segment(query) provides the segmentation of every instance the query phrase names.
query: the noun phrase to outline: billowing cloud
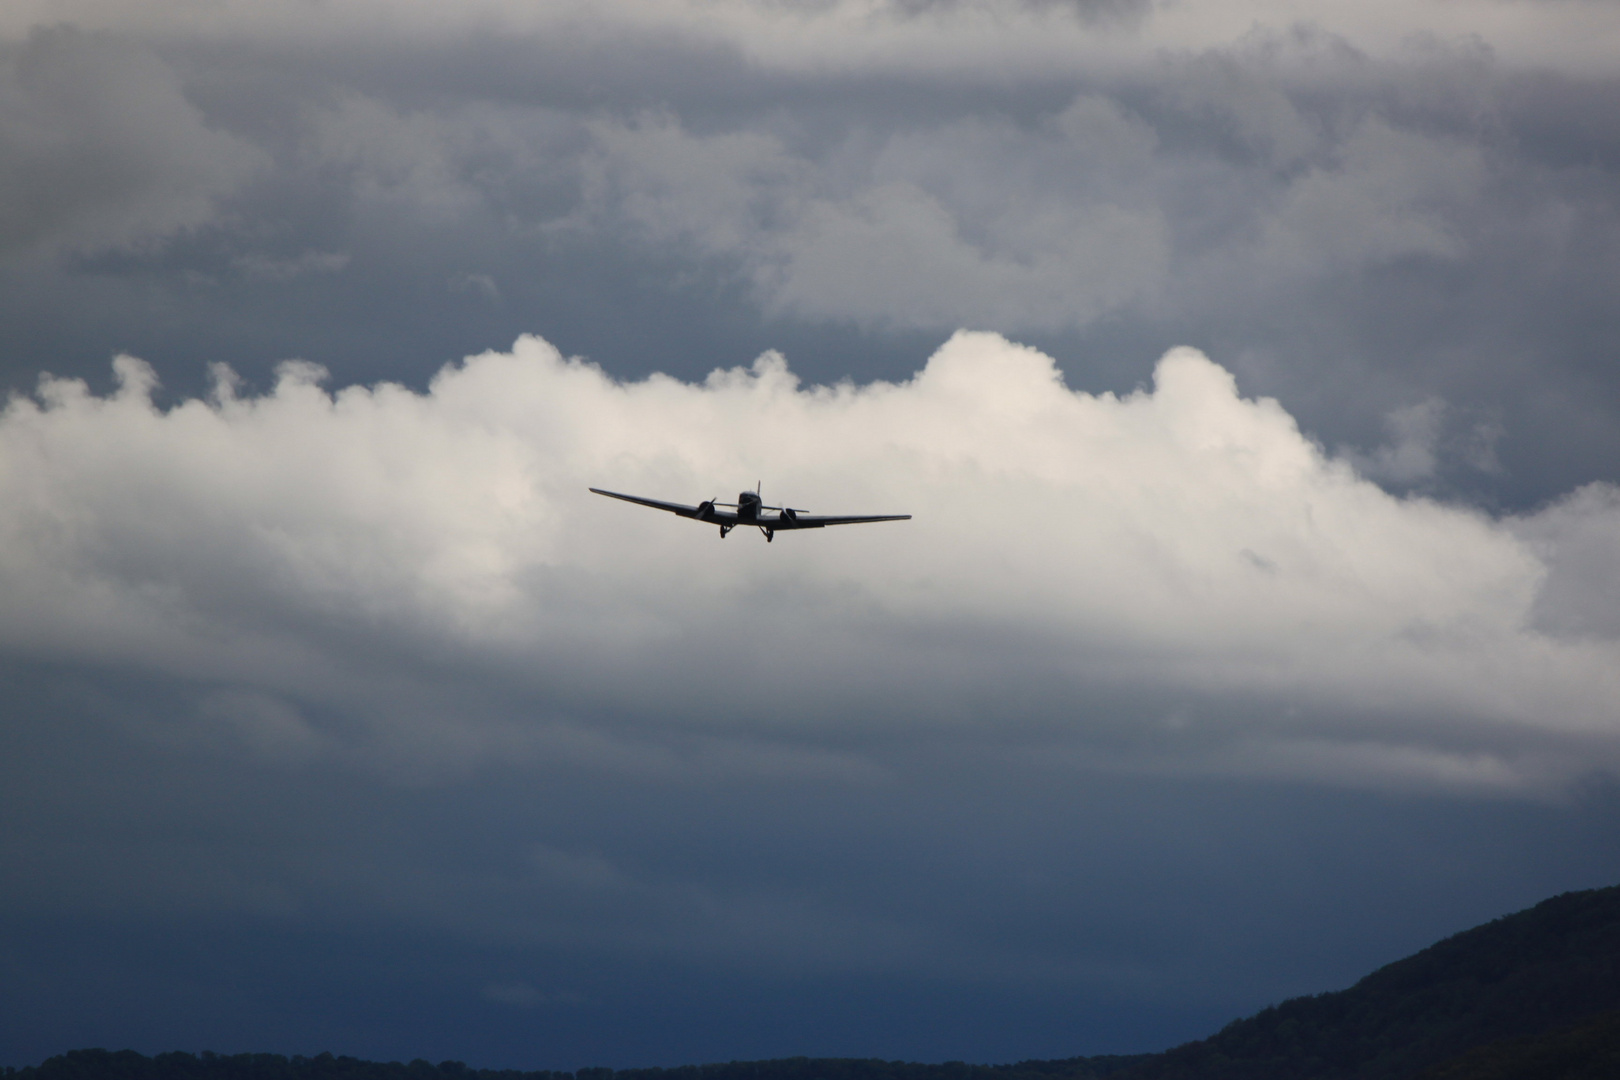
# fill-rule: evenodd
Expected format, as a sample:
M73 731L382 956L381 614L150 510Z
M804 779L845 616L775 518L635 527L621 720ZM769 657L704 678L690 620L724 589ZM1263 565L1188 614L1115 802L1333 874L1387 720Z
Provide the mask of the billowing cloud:
M935 130L901 133L868 150L857 136L832 171L790 151L773 137L748 133L693 137L669 119L649 118L634 124L598 124L586 216L626 220L653 240L695 249L739 263L766 310L882 326L941 327L957 322L1058 328L1085 325L1155 289L1166 275L1170 232L1160 212L1131 193L1150 165L1155 135L1104 99L1082 97L1031 133L1003 121L964 121Z
M219 199L235 190L263 160L258 150L210 126L184 95L178 74L151 51L105 36L58 26L34 31L23 42L0 46L0 254L36 248L89 252L149 244L216 219Z
M848 729L994 731L1014 742L1053 740L1090 768L1282 773L1362 783L1547 791L1620 751L1617 642L1589 611L1584 584L1612 571L1612 494L1599 487L1529 518L1499 521L1462 507L1391 495L1312 442L1274 401L1241 398L1229 373L1189 348L1165 355L1152 388L1121 397L1068 390L1051 358L993 335L959 333L909 382L805 388L775 354L693 385L662 376L624 384L534 338L444 369L423 394L390 384L326 391L310 365L288 364L269 393L241 396L223 368L211 399L154 407L150 369L127 356L116 363L121 390L103 399L74 381L45 379L35 398L14 400L0 423L3 635L12 652L159 672L195 686L197 723L234 729L265 754L389 756L580 753L638 716L672 731L789 735L808 755L798 767L870 768L842 742ZM709 529L588 495L587 484L697 503L760 479L768 499L826 512L913 512L913 522L720 543ZM454 689L486 679L482 698Z
M1268 243L1277 249L1270 257L1296 274L1308 267L1327 272L1343 261L1359 266L1413 257L1455 261L1466 253L1460 237L1444 216L1446 209L1475 203L1485 172L1477 147L1451 145L1410 132L1397 132L1375 118L1363 123L1336 152L1340 160L1328 168L1314 170L1290 186L1280 208L1268 225Z

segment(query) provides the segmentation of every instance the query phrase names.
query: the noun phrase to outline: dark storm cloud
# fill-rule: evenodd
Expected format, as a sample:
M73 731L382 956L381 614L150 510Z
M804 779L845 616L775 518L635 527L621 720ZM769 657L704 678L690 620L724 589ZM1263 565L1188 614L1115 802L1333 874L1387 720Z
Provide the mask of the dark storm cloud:
M22 1061L83 1044L304 1051L319 1047L391 1058L459 1056L513 1066L692 1061L804 1052L995 1060L1150 1047L1197 1035L1281 995L1337 986L1450 930L1532 901L1553 881L1575 885L1607 880L1617 851L1612 797L1594 790L1571 807L1377 796L1297 787L1034 771L934 748L888 781L856 784L778 777L731 783L558 764L541 770L492 764L464 783L399 785L233 757L204 742L167 745L107 730L108 703L165 702L150 684L47 674L52 691L13 666L4 748L32 765L3 788L6 865L20 871L3 904L7 1056Z
M1616 286L1620 284L1620 94L1605 7L1474 2L1438 5L786 4L409 5L15 6L0 17L0 344L14 400L0 419L0 632L6 669L4 896L7 1051L20 1060L87 1043L443 1056L532 1067L644 1063L799 1052L992 1059L1155 1047L1286 993L1328 989L1439 935L1558 890L1612 879L1616 707ZM586 483L696 500L759 481L798 506L916 513L915 521L761 544L591 497Z
M1401 418L1432 404L1433 452L1384 475L1391 482L1525 507L1600 477L1617 454L1608 354L1620 243L1615 202L1615 80L1579 69L1527 71L1478 46L1442 39L1373 53L1331 29L1255 30L1239 41L1143 55L1156 23L1078 38L1100 61L1064 71L1036 48L1027 80L941 67L953 27L984 15L976 6L881 26L916 37L910 53L852 56L837 70L811 63L843 7L816 12L733 9L710 30L670 34L654 16L554 32L409 34L375 49L339 32L314 50L285 42L276 22L196 43L166 36L159 61L141 45L98 38L96 47L162 67L177 130L213 149L200 170L160 139L131 139L186 178L108 218L84 217L75 234L90 251L144 236L143 251L18 272L8 320L13 386L46 366L100 377L108 352L128 347L155 359L175 387L197 388L205 363L227 355L255 381L285 355L309 355L345 377L420 379L465 350L537 330L628 375L662 368L690 377L782 345L811 378L908 373L918 353L961 324L1033 338L1059 355L1078 386L1130 389L1165 346L1191 340L1238 370L1251 390L1279 395L1322 441L1377 459ZM801 64L767 49L774 17L807 33ZM1029 27L1088 34L1051 11L1028 11ZM1032 49L1009 14L995 48ZM242 161L271 164L246 186ZM92 172L140 178L129 165Z

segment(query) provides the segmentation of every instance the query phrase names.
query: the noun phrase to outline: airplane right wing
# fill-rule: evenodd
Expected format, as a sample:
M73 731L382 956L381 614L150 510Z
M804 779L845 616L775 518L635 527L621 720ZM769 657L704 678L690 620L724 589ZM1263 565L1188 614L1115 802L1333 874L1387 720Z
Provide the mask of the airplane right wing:
M774 527L785 530L822 527L832 525L900 520L910 520L912 515L907 514L895 515L843 516L813 515L801 514L794 512L784 512L781 521Z

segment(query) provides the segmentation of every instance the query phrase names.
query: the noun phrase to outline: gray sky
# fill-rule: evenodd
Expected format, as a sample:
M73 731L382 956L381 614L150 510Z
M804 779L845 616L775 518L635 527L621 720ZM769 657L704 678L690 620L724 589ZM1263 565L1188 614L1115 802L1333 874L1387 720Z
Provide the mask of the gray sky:
M1620 364L1620 13L1600 2L1304 3L859 3L107 4L52 1L0 13L0 475L0 1059L19 1065L77 1046L347 1053L554 1069L806 1054L996 1061L1163 1048L1287 995L1333 989L1438 937L1566 889L1613 883L1620 854ZM589 484L692 503L751 486L815 513L911 512L912 522L783 536L770 546L587 494Z

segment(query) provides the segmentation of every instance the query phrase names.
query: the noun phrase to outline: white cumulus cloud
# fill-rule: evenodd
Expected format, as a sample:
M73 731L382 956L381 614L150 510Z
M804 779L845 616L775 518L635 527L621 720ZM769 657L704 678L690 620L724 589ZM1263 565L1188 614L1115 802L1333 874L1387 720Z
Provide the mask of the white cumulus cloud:
M222 368L212 398L155 407L150 369L131 357L116 361L122 389L105 398L51 377L0 416L0 640L9 654L135 668L194 686L198 715L286 762L334 752L570 754L607 756L624 718L705 739L793 738L811 768L861 776L864 738L940 729L1044 745L1092 766L1273 774L1351 782L1531 791L1614 760L1620 750L1620 639L1584 606L1582 583L1614 576L1614 493L1596 488L1529 519L1498 521L1471 509L1388 493L1315 444L1275 401L1242 398L1231 375L1194 349L1174 349L1159 362L1153 387L1122 397L1068 390L1053 359L992 334L957 333L906 383L805 387L774 353L696 384L660 376L624 384L533 337L445 368L423 393L392 384L325 390L319 368L289 363L268 393L244 396ZM830 513L913 513L914 521L720 541L712 528L587 494L588 485L693 503L759 482L769 501ZM778 756L705 751L732 769L789 768Z

